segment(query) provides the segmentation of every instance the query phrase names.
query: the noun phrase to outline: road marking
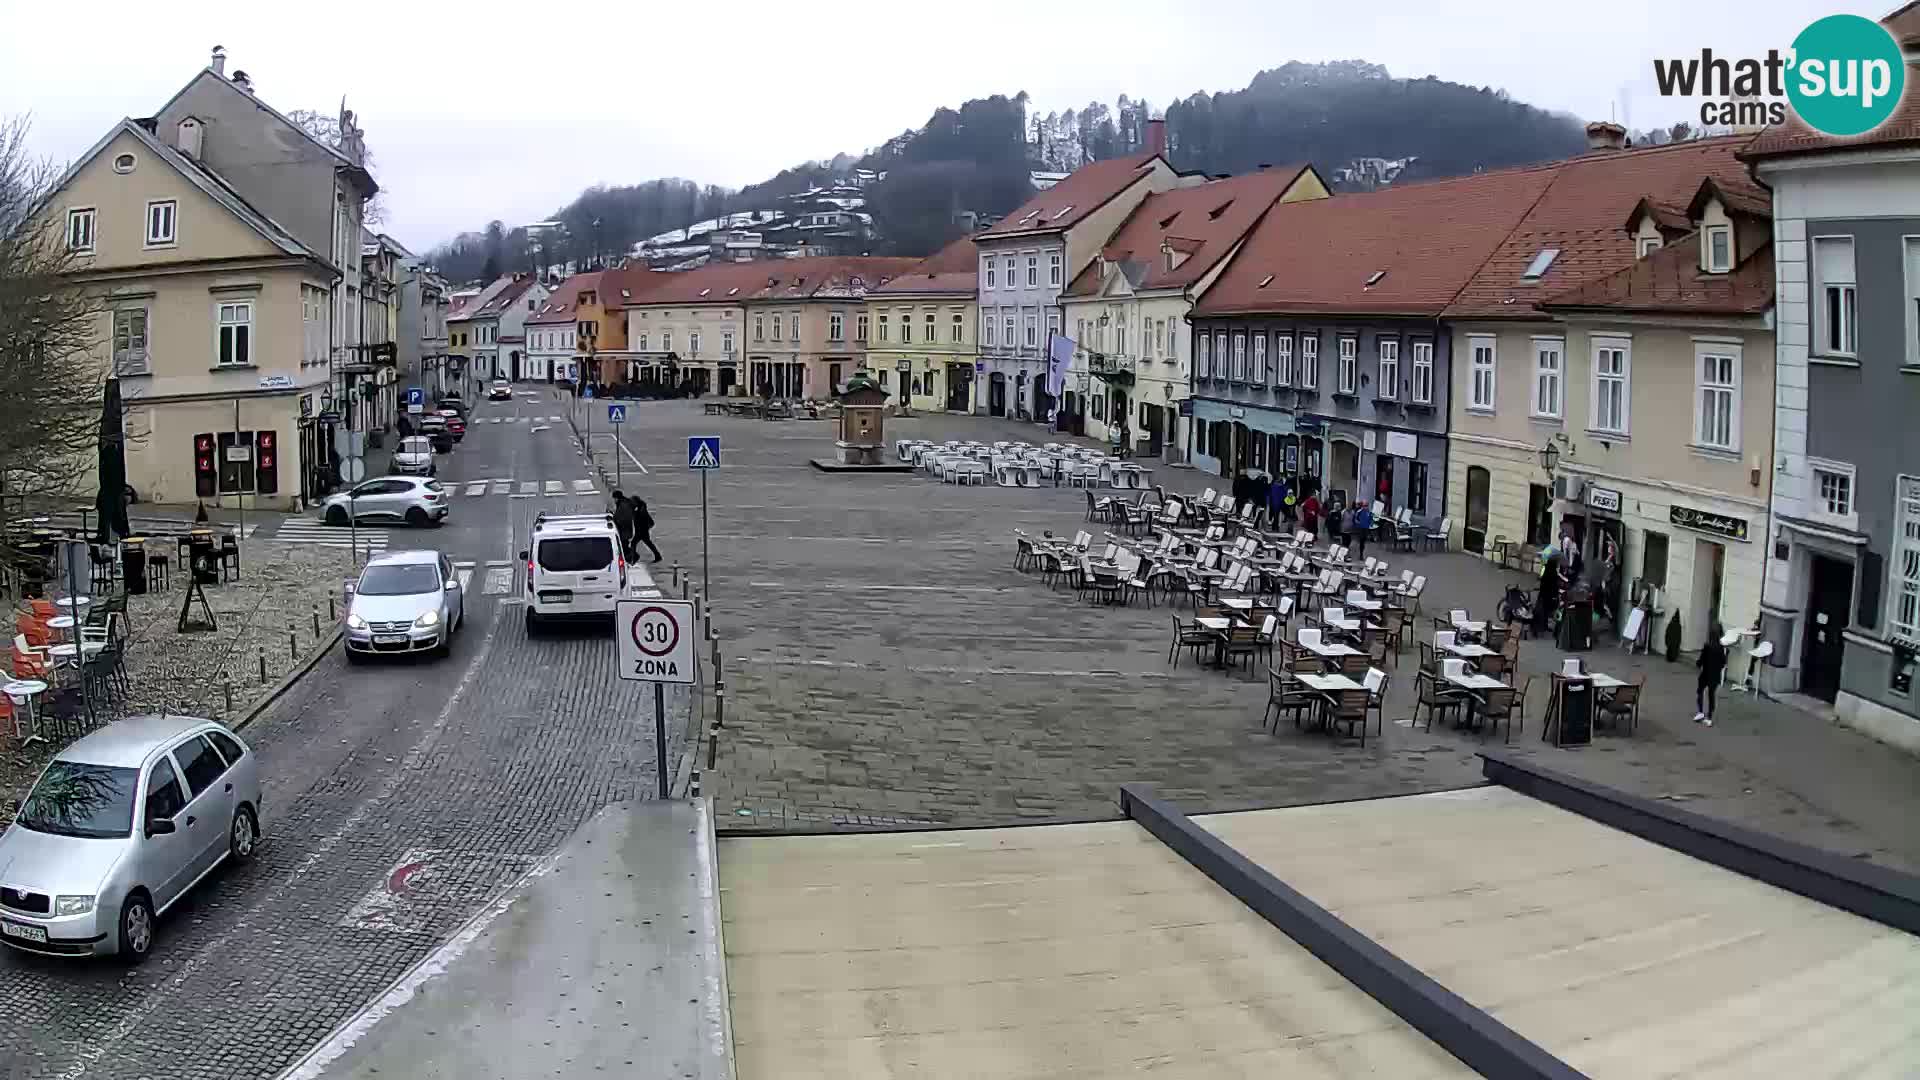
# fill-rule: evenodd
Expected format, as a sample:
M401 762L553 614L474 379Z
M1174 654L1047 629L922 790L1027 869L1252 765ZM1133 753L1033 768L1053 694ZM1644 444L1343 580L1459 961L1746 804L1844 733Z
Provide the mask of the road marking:
M590 479L576 479L573 483L573 489L575 494L586 495L591 495L596 493L596 488L594 482Z
M492 481L492 494L498 495L507 494L511 491L513 481L508 479L496 479Z
M456 575L460 586L463 592L469 588L470 582L474 574L474 570L470 568L463 568L458 570Z
M957 592L1002 593L1014 591L1004 587L927 585L884 585L863 583L839 585L798 582L750 581L749 587L805 592L836 591L869 592L874 590L949 593Z
M623 441L616 440L616 445L618 449L632 465L636 467L644 475L648 475L650 471L647 466L636 457L630 449L626 447ZM612 433L602 432L598 433L601 437L613 438Z
M502 422L502 418L498 417L492 417L488 418L487 422L498 424Z
M511 565L501 566L489 565L483 587L483 595L495 596L508 594L512 589L515 572Z
M549 422L557 423L563 419L561 416L554 415L556 416L550 416L546 418Z
M530 433L535 433L550 429L548 425L542 424L535 425L530 428Z
M545 483L544 494L550 497L564 494L564 487L562 482L558 480L547 480Z
M531 496L537 494L539 490L538 482L534 481L521 481L518 487L518 494L522 496Z
M290 520L282 523L274 535L257 537L260 541L281 543L293 545L341 548L356 546L361 550L371 551L383 549L388 545L388 534L382 529L364 526L356 531L346 526L333 526L302 520Z
M466 486L465 495L469 497L482 496L486 494L487 490L488 482L483 480L471 482Z

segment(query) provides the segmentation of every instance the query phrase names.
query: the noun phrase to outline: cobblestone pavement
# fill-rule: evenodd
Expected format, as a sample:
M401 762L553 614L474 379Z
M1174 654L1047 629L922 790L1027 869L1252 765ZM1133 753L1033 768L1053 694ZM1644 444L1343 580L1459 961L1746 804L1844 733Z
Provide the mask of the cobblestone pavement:
M626 442L646 465L658 540L671 558L698 567L699 499L682 466L686 434L720 433L725 467L711 479L713 602L727 660L728 706L712 791L721 817L734 829L819 829L907 823L974 824L1111 817L1120 782L1145 781L1190 810L1373 797L1479 783L1478 736L1410 728L1416 653L1410 645L1392 675L1383 737L1366 742L1261 730L1266 684L1167 662L1168 607L1091 607L1012 568L1012 529L1070 535L1086 525L1082 492L945 486L919 476L820 474L805 461L831 453L832 425L704 417L694 404L635 407ZM1587 656L1594 667L1627 678L1647 673L1646 704L1634 739L1604 736L1586 750L1558 749L1540 743L1546 679L1563 655L1539 639L1524 644L1521 672L1540 675L1512 749L1568 771L1835 850L1897 865L1920 866L1920 761L1777 703L1724 693L1717 727L1692 725L1693 667L1601 648ZM1425 608L1492 612L1509 575L1464 554L1390 555L1396 564L1430 576ZM1058 440L1027 424L931 414L887 423L889 437ZM1204 474L1161 467L1154 477L1177 491L1208 486Z
M13 952L0 956L0 1077L257 1078L273 1076L375 995L603 806L652 796L656 779L650 692L615 679L613 646L602 628L525 637L516 576L502 593L488 593L475 578L467 624L449 657L348 668L336 648L243 732L259 754L266 782L263 812L266 841L253 864L216 873L163 919L153 957L134 970L113 962L59 963ZM456 507L453 524L394 543L438 547L455 560L510 565L536 509L589 510L598 495L512 502L504 495ZM444 467L450 481L506 475L517 468L586 475L565 430L529 436L524 428L472 435ZM682 752L690 696L670 693L669 761Z

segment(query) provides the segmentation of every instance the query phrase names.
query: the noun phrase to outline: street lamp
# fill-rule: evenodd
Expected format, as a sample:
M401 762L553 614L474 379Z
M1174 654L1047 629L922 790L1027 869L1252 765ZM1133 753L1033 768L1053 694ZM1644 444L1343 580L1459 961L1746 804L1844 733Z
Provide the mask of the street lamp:
M1555 473L1560 455L1558 448L1549 440L1539 451L1539 462L1551 481Z

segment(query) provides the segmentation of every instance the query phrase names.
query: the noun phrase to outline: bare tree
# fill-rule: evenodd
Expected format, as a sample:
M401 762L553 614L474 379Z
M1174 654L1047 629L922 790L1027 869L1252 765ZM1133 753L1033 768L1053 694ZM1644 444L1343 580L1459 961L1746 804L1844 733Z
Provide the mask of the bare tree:
M297 109L289 112L286 117L317 140L330 147L339 149L342 143L339 118L313 110ZM384 191L378 191L363 207L363 220L367 226L385 225L387 221ZM365 147L361 155L362 167L377 179L377 167L371 147Z
M27 149L27 118L0 119L0 384L12 396L0 412L0 494L6 503L78 496L94 470L105 371L95 350L102 309L98 297L76 278L80 257L69 250L66 220L48 202L63 171L49 161L32 156Z

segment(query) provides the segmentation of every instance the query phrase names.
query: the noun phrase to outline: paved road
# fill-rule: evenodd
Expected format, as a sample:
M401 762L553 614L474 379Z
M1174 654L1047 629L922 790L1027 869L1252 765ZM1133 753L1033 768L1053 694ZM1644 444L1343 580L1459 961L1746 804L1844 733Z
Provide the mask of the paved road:
M614 679L612 644L604 632L525 638L516 555L536 511L602 508L556 397L537 391L509 403L481 405L468 438L442 465L441 479L454 494L451 523L439 530L386 532L387 548L433 546L470 572L468 622L448 659L348 668L337 649L245 732L265 767L267 843L254 865L218 874L168 915L149 963L132 971L114 963L57 963L7 952L0 963L0 1074L8 1077L257 1078L273 1075L372 997L600 808L614 801L651 797L655 782L650 692ZM331 537L289 520L261 529L263 542L322 543ZM675 694L669 740L678 754L687 699Z

